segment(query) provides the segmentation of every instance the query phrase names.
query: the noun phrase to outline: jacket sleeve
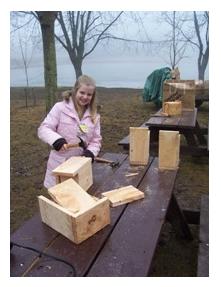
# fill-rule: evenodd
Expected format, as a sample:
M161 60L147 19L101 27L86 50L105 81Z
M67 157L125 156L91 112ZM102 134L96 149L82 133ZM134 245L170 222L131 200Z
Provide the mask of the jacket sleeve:
M57 127L59 123L60 115L61 111L59 107L59 103L56 103L46 117L41 124L38 129L38 136L43 142L47 143L52 146L54 142L58 139L62 137L61 135L57 133Z
M101 142L102 140L100 128L100 115L97 115L96 122L94 129L93 136L87 147L87 149L91 151L94 155L95 156L97 156L101 148Z

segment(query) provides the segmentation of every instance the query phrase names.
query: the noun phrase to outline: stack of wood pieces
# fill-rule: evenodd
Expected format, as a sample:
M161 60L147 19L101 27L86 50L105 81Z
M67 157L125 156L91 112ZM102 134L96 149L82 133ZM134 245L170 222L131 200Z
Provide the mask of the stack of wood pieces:
M194 80L165 80L163 84L163 102L180 101L182 102L182 109L185 110L194 110L195 106L196 89L196 85Z

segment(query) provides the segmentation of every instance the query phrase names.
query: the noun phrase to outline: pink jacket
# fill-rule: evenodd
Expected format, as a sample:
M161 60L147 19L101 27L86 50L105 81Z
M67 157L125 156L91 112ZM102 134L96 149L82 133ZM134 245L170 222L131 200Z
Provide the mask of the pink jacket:
M54 142L58 139L62 137L66 139L67 143L78 143L80 139L76 136L80 136L87 145L87 149L91 151L96 157L100 150L101 146L101 142L102 138L100 134L100 116L98 113L96 118L95 125L92 121L88 110L87 109L82 119L80 120L76 111L72 100L70 98L69 102L64 101L56 103L43 121L38 129L38 137L43 141L48 144L52 146ZM71 148L66 151L57 151L52 149L49 156L45 178L44 185L47 189L53 186L57 183L54 176L51 171L68 159L73 156L77 156L82 155L84 149L80 148ZM87 126L87 132L82 132L80 128L81 123Z

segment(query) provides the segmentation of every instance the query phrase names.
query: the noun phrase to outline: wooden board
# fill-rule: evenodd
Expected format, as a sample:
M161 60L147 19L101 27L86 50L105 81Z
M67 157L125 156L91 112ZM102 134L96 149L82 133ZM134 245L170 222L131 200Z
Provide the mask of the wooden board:
M180 101L174 101L172 102L164 102L163 105L163 113L165 113L169 116L174 116L181 115L182 113L182 102Z
M180 144L180 135L178 131L174 131L160 130L159 133L159 169L163 170L166 169L172 170L177 169L179 164Z
M60 165L55 169L54 168L53 173L56 177L56 179L57 183L61 183L69 178L73 178L84 190L88 190L91 186L93 183L92 167L91 162L91 158L89 158L78 156L74 156L69 159Z
M108 198L110 202L110 205L113 207L117 206L134 201L140 199L144 198L144 193L139 190L133 186L131 185L116 189L106 192L102 193L102 196Z
M75 213L75 212L82 211L86 210L94 205L95 201L93 197L89 195L86 191L83 190L79 184L75 182L72 178L70 178L65 181L50 188L48 190L49 195L51 196L53 200L63 207Z
M42 222L43 222L72 241L75 241L76 237L76 235L73 230L73 222L72 217L73 213L62 207L52 201L48 199L43 196L39 196L38 198L41 217Z
M106 197L101 199L97 200L93 207L86 212L80 214L76 217L75 224L76 235L77 237L75 243L80 243L82 242L96 233L103 228L111 223L110 216L110 210L109 201Z
M150 136L150 132L148 128L142 127L130 127L130 137L129 135L130 143L130 152L129 150L130 164L133 165L145 165L148 163L149 157L149 148Z
M86 163L91 162L91 159L89 158L78 156L73 156L53 170L53 174L58 175L69 176L67 177L75 176L82 168Z

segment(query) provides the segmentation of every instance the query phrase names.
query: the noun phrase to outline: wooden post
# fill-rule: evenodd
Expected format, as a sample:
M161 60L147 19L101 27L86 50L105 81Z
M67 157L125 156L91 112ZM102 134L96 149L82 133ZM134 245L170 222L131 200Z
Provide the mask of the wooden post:
M162 170L168 169L170 170L174 170L178 168L179 162L180 142L180 135L178 131L159 130L159 169Z
M130 164L133 165L145 165L148 163L149 159L149 146L150 136L150 132L148 128L140 127L130 127L130 133L129 137L130 141L130 149L129 153L130 159Z

